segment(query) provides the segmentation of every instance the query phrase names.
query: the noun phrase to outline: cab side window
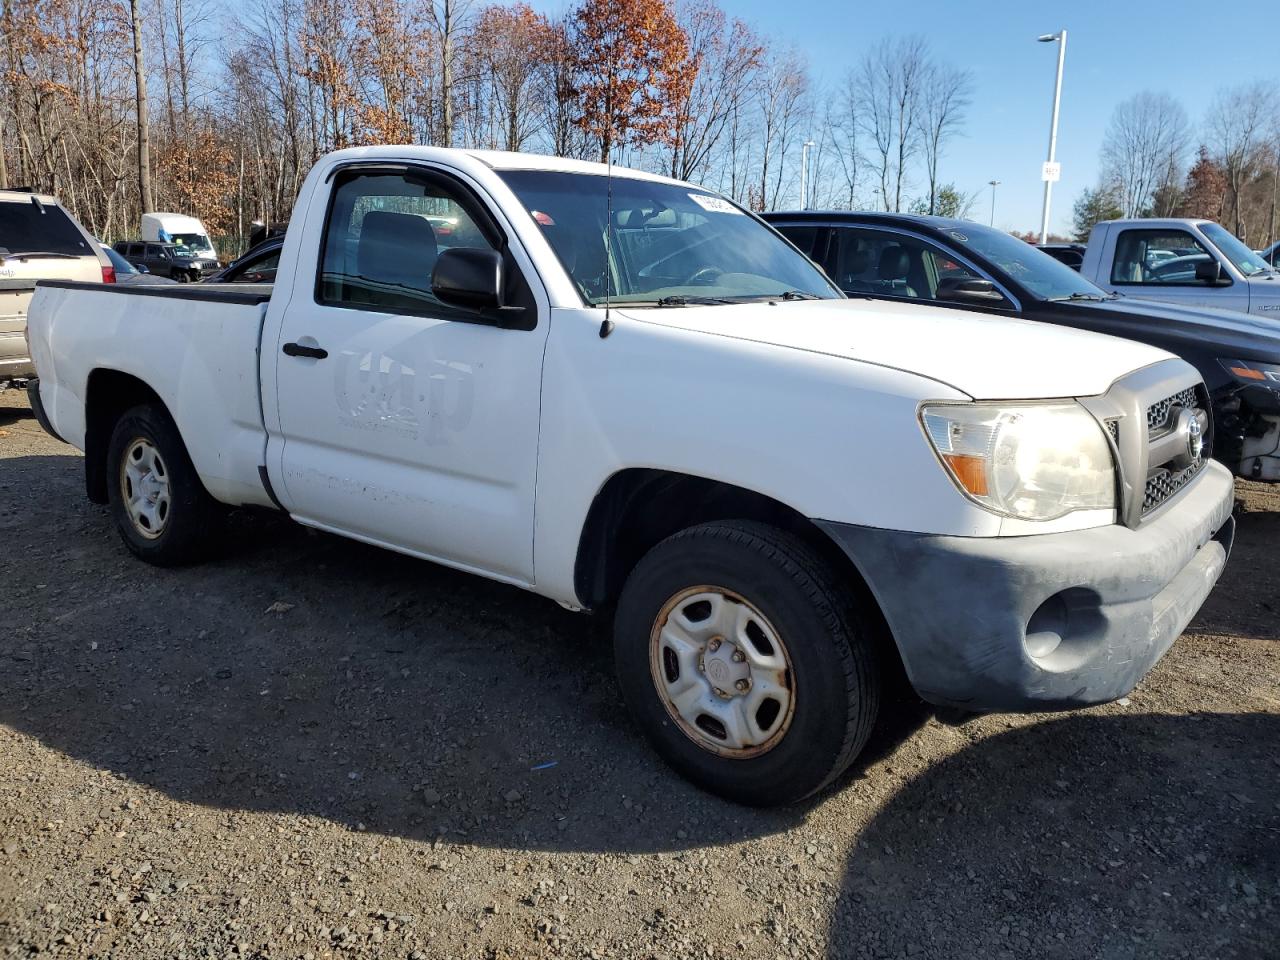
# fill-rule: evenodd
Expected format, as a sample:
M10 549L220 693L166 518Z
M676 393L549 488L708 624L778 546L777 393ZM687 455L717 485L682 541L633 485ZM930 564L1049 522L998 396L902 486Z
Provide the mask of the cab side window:
M1110 281L1117 285L1203 285L1205 281L1196 277L1197 265L1212 262L1212 255L1193 235L1185 231L1173 229L1156 230L1126 229L1118 236Z
M316 298L319 303L341 307L403 313L449 319L476 319L480 311L441 302L432 291L432 273L441 252L454 248L496 248L495 238L470 198L442 178L427 173L352 170L337 175L324 234Z
M946 298L946 291L962 281L985 279L940 248L924 240L908 235L867 228L834 228L824 264L825 270L845 293L932 301Z

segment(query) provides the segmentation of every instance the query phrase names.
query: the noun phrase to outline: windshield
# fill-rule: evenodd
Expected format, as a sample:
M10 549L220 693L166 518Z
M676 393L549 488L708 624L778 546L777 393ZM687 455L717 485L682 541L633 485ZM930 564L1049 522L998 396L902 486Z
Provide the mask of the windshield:
M1008 275L1010 279L1041 299L1064 299L1105 298L1108 294L1090 282L1078 272L1030 244L1004 232L970 223L942 228L945 234L964 248L972 250Z
M1200 225L1202 231L1246 278L1269 272L1271 268L1263 258L1250 249L1241 241L1223 227L1216 223L1205 223Z
M76 257L95 256L90 243L64 212L57 205L36 203L31 198L22 200L0 202L0 254L47 253L57 256L72 256Z
M588 304L601 305L608 295L612 302L667 306L684 303L731 302L776 297L788 293L805 297L836 298L841 296L818 268L768 227L726 199L693 187L621 177L612 179L612 213L607 254L605 239L609 205L607 179L600 175L546 171L509 171L500 173L538 225Z
M117 274L132 274L138 272L135 267L126 260L117 252L113 248L103 245L102 249L104 253L108 258L113 266Z
M197 233L179 233L171 235L171 242L177 246L186 249L188 255L194 255L193 251L197 253L204 253L211 252L212 246L207 236Z

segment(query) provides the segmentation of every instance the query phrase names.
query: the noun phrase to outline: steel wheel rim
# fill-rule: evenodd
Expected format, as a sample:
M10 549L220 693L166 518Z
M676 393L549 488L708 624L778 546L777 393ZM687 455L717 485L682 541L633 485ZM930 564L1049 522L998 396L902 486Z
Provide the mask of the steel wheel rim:
M680 591L666 602L654 622L650 638L650 668L655 689L669 715L685 735L702 748L720 756L737 759L757 757L776 747L788 730L795 708L795 687L790 655L779 633L755 606L726 588L702 585Z
M154 444L145 438L137 438L129 445L123 458L120 471L120 488L127 514L134 529L144 538L152 540L159 538L166 528L171 508L171 499L168 469Z

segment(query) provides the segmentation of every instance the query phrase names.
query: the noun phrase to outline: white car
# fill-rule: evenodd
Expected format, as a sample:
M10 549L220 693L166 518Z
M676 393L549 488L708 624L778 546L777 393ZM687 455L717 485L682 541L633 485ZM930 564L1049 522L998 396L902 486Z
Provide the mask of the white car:
M94 238L52 196L22 191L0 191L0 391L11 385L20 386L35 374L25 339L26 314L38 279L65 279L96 282L115 282L114 269Z
M1200 378L1189 364L1149 346L1031 322L904 304L845 299L786 239L732 201L683 182L566 159L417 147L371 147L339 152L320 160L304 183L271 288L231 284L110 291L73 283L42 283L31 312L32 345L40 377L32 399L47 428L85 452L89 495L109 508L127 547L152 564L190 563L210 547L225 504L277 507L301 523L530 589L567 607L613 614L618 685L639 724L673 766L702 786L748 804L793 802L830 784L861 750L878 712L882 674L899 663L925 700L975 710L1035 710L1097 703L1125 695L1171 645L1220 576L1232 542L1232 476L1203 447ZM1144 483L1175 465L1179 484ZM444 237L426 217L452 218Z

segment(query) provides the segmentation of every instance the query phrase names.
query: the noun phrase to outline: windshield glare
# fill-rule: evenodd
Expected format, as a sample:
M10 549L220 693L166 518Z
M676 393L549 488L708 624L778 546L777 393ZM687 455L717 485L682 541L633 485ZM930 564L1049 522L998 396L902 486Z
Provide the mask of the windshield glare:
M653 305L662 298L685 299L688 303L766 299L791 291L823 299L842 297L815 265L764 224L724 198L693 187L621 177L612 179L612 215L609 219L608 182L604 176L553 171L507 171L500 174L528 210L589 305L600 305L607 296L616 304ZM610 241L607 253L605 239L607 221Z
M940 228L963 249L968 248L992 263L1032 294L1042 299L1093 298L1106 298L1107 293L1089 281L1078 272L1032 245L1009 234L973 223L964 223Z
M190 251L197 252L206 252L212 249L211 244L207 236L197 233L178 233L172 235L171 242L181 248L186 248Z
M1203 223L1201 227L1202 232L1232 263L1246 278L1271 271L1268 264L1241 241L1223 227L1215 223Z

